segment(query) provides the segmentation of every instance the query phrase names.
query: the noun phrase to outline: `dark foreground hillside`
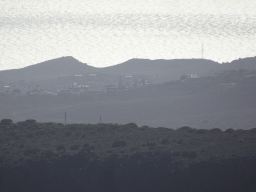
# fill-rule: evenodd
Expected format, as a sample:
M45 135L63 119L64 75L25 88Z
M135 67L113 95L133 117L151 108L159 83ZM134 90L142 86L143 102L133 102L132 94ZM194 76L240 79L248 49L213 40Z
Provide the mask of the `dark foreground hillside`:
M239 192L256 191L256 130L238 130L228 129L224 132L217 128L209 130L184 127L175 130L164 128L137 127L134 123L124 125L114 124L74 124L66 125L55 123L38 123L32 120L15 123L2 121L0 127L0 191L16 192L69 192L73 191L80 192L86 191L91 192L125 192L186 191Z

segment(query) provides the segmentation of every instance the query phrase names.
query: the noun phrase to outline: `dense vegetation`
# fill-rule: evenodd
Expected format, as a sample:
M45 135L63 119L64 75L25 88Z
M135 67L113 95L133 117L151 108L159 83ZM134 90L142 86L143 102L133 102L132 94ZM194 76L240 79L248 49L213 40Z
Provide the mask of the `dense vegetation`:
M22 164L28 161L51 161L59 159L65 156L72 156L81 153L85 153L103 160L108 158L114 155L121 158L125 157L128 158L137 153L151 154L153 158L158 158L159 155L166 153L172 157L172 162L184 161L184 165L214 158L214 159L256 156L256 132L255 128L250 130L234 130L230 128L224 131L218 128L208 129L196 129L186 126L175 130L161 127L153 128L146 126L138 127L135 123L131 123L123 125L115 124L69 124L65 126L63 124L51 122L47 123L39 123L32 119L21 122L15 123L7 119L3 119L0 124L0 164Z
M224 131L218 128L208 129L195 129L185 126L175 130L161 127L155 128L146 126L138 127L135 123L123 124L69 124L65 126L63 124L54 122L40 123L32 119L16 123L9 119L3 119L0 124L0 191L17 192L25 191L30 192L36 191L41 192L49 191L60 192L69 192L73 191L82 192L86 191L93 192L116 192L120 191L131 192L154 192L159 190L163 192L195 191L200 192L208 191L213 192L223 191L229 192L255 191L256 167L256 128L249 130L235 130L231 128Z

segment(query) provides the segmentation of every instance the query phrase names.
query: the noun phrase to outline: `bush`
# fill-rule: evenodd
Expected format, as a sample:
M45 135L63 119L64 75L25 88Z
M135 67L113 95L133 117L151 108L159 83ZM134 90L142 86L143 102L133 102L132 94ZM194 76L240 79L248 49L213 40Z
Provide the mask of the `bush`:
M36 148L30 148L32 149L28 149L24 150L24 154L25 156L30 155L35 155L41 151L40 149Z
M35 136L31 133L28 133L27 136L27 138L33 138Z
M169 139L165 138L166 139L162 139L161 142L162 145L166 145L170 143Z
M17 122L18 126L26 126L27 125L26 122L22 121L21 122Z
M84 143L86 144L83 144L83 148L89 148L90 145L88 143Z
M180 151L176 151L172 152L172 155L175 156L180 156L181 152L180 154Z
M116 140L118 141L114 141L112 145L112 147L125 147L127 145L126 141L122 140Z
M89 150L94 150L95 148L95 146L93 145L89 147Z
M70 150L78 150L80 147L80 145L72 145L70 148Z
M14 122L10 119L2 119L0 123L0 125L9 125L13 123Z
M198 155L197 154L195 151L191 151L187 152L188 151L183 151L182 153L182 157L194 158Z
M177 129L179 131L189 132L193 132L193 129L191 127L187 126L184 126Z
M222 130L219 128L214 128L210 130L209 129L209 133L217 134L218 133L222 133Z
M137 124L133 123L129 123L125 125L125 127L134 128L138 128Z
M5 158L4 156L0 156L0 164L2 164L4 162Z
M64 145L58 145L56 149L59 151L65 151L66 150Z
M37 136L40 135L42 136L46 134L46 131L42 130L38 131L36 134Z
M25 123L32 124L36 123L36 120L32 119L28 119L24 121L27 122Z
M146 145L150 147L152 147L156 146L156 143L150 142L149 141Z
M234 131L234 129L230 128L226 130L225 129L225 133L233 133Z
M49 150L45 151L44 151L40 154L46 158L52 158L54 156L54 152Z
M10 136L14 137L17 133L13 131L11 132L10 133L9 131L8 136Z
M250 130L251 133L256 133L256 128L253 128L251 129Z
M194 133L199 134L204 134L209 131L205 129L199 129Z
M72 135L72 131L68 131L67 132L66 131L64 135L66 136L64 137L68 137Z

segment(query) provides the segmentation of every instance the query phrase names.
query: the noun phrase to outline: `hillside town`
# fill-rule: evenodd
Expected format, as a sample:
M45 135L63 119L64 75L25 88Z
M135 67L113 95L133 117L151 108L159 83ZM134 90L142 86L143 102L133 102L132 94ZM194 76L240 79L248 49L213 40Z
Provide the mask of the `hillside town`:
M180 79L162 82L153 81L145 78L138 78L131 75L123 76L116 77L111 79L109 78L102 78L102 74L95 74L77 75L62 77L58 77L53 80L49 80L49 83L42 82L42 87L40 83L20 81L8 83L4 82L0 82L0 95L4 96L19 97L23 97L31 95L40 95L63 96L82 96L88 94L102 94L112 92L126 91L154 85L161 85L170 82L177 82L184 83L193 82L193 78L194 79L205 81L205 78L215 82L218 78L219 86L235 86L239 83L246 84L251 84L256 82L256 75L255 71L243 70L239 72L239 70L226 70L219 73L212 77L199 77L196 73L191 73L181 76ZM89 81L87 76L91 78Z
M94 77L95 81L82 81L78 79L84 77L81 75L74 75L75 79L74 78L73 83L69 81L69 82L65 84L65 80L71 77L62 77L63 82L62 85L64 86L59 86L59 89L47 89L45 85L43 89L38 82L38 84L32 83L32 85L28 82L21 81L17 82L6 83L4 82L0 82L0 95L12 96L17 97L22 97L32 95L44 95L61 96L65 95L80 96L90 93L102 93L128 90L156 84L158 82L149 82L148 80L142 79L133 78L133 76L129 76L119 77L119 79L116 83L108 84L98 79L97 78L97 74L88 74Z

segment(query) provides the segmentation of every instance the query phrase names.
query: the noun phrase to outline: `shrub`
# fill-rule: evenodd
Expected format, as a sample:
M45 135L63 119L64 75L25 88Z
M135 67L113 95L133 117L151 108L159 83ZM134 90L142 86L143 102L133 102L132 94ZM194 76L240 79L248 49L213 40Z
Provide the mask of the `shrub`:
M225 129L225 133L233 133L234 131L234 129L230 128L226 130Z
M156 143L150 142L149 141L146 145L150 147L152 147L156 146Z
M54 152L49 150L45 150L47 151L44 151L40 154L46 158L52 158L54 156Z
M125 125L125 127L134 128L138 128L137 124L133 123L129 123Z
M17 122L18 126L26 126L27 125L26 122L22 121L21 122Z
M125 147L127 145L126 141L122 140L116 140L118 141L114 141L112 145L112 147Z
M4 162L5 158L4 156L0 156L0 164L2 164Z
M28 133L27 136L27 138L33 138L35 136L31 133Z
M176 151L172 152L172 155L175 156L180 156L181 152L180 154L180 151Z
M161 140L161 144L164 145L166 145L170 143L169 139L165 138Z
M133 152L137 150L139 148L135 147L130 147L130 151Z
M50 130L46 133L49 135L56 135L57 131L58 130Z
M189 132L193 132L193 129L191 127L187 126L184 126L177 129L179 131Z
M189 158L196 158L197 154L197 152L195 151L190 151L188 155Z
M42 130L39 131L35 134L38 135L45 135L46 133L46 131Z
M212 128L214 129L210 129L209 132L210 133L217 134L218 133L222 133L222 130L219 128Z
M56 149L59 151L65 151L66 150L64 145L58 145Z
M72 145L70 148L70 150L78 150L80 147L80 145Z
M83 146L83 148L89 148L90 145L87 143L86 142Z
M251 133L256 133L256 128L253 128L251 129L250 130Z
M89 150L94 150L95 148L95 146L93 145L89 147Z
M199 129L194 133L199 134L204 134L209 130L203 129Z
M27 122L25 123L32 124L36 123L36 120L32 119L28 119L24 121Z
M14 137L16 134L16 133L12 131L13 132L9 132L8 135L9 136L10 136Z
M197 154L195 151L191 151L187 152L188 151L183 151L182 153L182 157L194 158L198 155Z
M97 132L102 132L106 130L106 127L100 126L102 127L99 127L97 128Z
M86 135L84 133L81 137L82 139L86 138Z
M9 125L13 123L14 122L10 119L2 119L0 123L0 125Z
M24 154L25 156L30 155L35 155L41 151L40 149L36 148L32 148L24 150Z
M66 131L64 135L66 136L64 137L68 137L72 135L72 131L68 131L67 132Z
M239 134L247 133L246 132L246 130L241 129L237 129L235 132Z

